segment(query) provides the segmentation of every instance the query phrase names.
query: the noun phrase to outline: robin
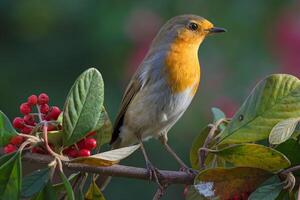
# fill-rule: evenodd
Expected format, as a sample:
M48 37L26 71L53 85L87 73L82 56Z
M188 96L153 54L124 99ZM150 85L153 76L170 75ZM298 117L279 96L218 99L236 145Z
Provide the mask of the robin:
M159 139L168 152L171 154L180 165L182 169L189 170L187 166L176 154L168 144L168 139L167 135L172 126L178 121L189 106L198 88L200 80L200 66L198 56L198 50L200 45L206 36L215 33L225 32L225 29L216 27L209 21L199 16L193 15L181 15L171 19L162 27L153 41L148 52L132 78L124 94L121 104L120 109L115 122L112 138L110 143L114 149L133 145L139 143L145 159L150 178L154 177L158 183L157 170L150 161L144 147L143 142L151 138Z

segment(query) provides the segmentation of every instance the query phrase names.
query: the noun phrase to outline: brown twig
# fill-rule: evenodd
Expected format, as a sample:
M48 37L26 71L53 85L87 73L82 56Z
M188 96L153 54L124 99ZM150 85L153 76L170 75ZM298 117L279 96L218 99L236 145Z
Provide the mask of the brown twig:
M166 188L167 190L168 184L163 185L162 187L158 187L158 188L152 200L160 200L165 193Z
M115 165L107 167L98 167L92 166L85 164L76 163L62 162L65 168L73 171L77 171L98 174L102 174L110 176L130 178L136 179L149 180L149 175L147 169L143 168L134 167L121 165ZM184 172L176 171L160 170L159 180L164 183L173 184L185 184L189 185L193 184L194 179L196 175L186 173ZM37 154L27 152L22 155L23 159L28 160L35 162L48 164L50 162L54 160L52 156Z

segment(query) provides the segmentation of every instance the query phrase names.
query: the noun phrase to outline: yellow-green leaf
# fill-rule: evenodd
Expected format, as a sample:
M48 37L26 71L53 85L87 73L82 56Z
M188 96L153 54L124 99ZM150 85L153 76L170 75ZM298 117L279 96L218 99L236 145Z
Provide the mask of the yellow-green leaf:
M300 119L300 118L292 118L288 119L281 121L273 127L269 136L269 140L270 144L280 144L288 140L293 134Z
M87 157L83 157L77 158L70 160L70 162L75 163L82 163L95 166L110 166L115 164L127 157L135 151L141 146L139 145L135 145L133 146L132 146L116 149L101 153L97 154Z
M279 122L288 118L300 117L300 83L299 79L291 75L281 74L275 74L269 76L260 82L254 89L235 115L224 131L222 133L220 139L220 144L225 144L240 143L256 141L268 138L269 135L273 127Z
M214 168L201 171L195 179L194 186L200 197L199 198L195 198L195 193L193 199L199 199L200 200L205 199L209 200L213 199L217 199L224 200L231 199L234 195L238 195L245 192L250 192L254 191L257 187L259 185L266 179L271 176L271 173L262 169L246 167L238 167L234 168Z
M86 194L85 195L85 200L105 200L105 198L101 191L98 187L96 183L94 182L96 181L93 181L90 186Z
M234 166L238 166L253 167L275 172L290 166L290 162L287 157L278 151L274 149L262 145L256 144L239 144L235 145L219 150L214 150L209 153L215 154L226 161L233 164Z

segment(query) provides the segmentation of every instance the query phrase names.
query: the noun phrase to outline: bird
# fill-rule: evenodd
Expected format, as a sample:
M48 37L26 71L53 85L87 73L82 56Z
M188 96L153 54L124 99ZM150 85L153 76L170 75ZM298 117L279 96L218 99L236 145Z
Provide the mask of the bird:
M206 36L216 33L226 32L225 28L216 27L209 21L200 16L188 14L174 17L165 23L154 38L146 55L129 82L122 99L119 111L114 124L112 136L110 143L113 149L139 144L144 156L150 179L155 178L158 183L158 171L151 162L145 149L143 142L151 138L158 139L179 164L182 169L189 170L188 166L180 159L172 148L168 145L168 132L173 126L182 116L189 106L198 88L200 80L200 65L198 55L198 49Z

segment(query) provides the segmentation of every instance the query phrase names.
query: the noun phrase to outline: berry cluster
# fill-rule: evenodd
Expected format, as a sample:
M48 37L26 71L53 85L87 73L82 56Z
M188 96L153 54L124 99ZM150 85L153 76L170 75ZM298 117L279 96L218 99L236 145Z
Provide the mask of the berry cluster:
M87 134L87 137L81 140L75 144L67 148L63 151L63 153L70 157L74 158L79 157L87 157L91 155L91 150L95 149L97 145L97 143L95 139L90 137L94 135L95 135L96 132L92 132Z
M20 132L24 134L32 134L34 128L39 124L43 122L47 122L56 121L60 115L61 111L58 106L48 106L49 98L47 94L42 93L38 96L34 95L29 96L26 102L21 104L19 109L21 114L23 114L23 117L16 117L12 123L14 127ZM25 141L25 138L21 136L15 136L10 140L10 144L4 147L4 153L10 153L16 151L19 146ZM54 124L49 122L48 129L50 131L54 130L58 130L62 127L52 125ZM32 152L44 153L47 151L40 151L33 147ZM38 112L33 112L35 107Z
M13 121L13 125L20 133L27 134L35 134L36 131L41 132L43 131L43 126L46 122L48 131L60 130L62 129L61 125L57 124L57 120L61 113L61 110L56 106L48 106L49 99L48 94L42 93L38 96L34 95L28 96L27 102L20 104L20 111L23 117L16 117ZM97 132L92 132L87 134L86 138L83 139L71 146L64 149L63 154L73 158L78 157L83 157L90 156L92 150L96 148L97 144L96 140L92 137ZM9 144L4 147L4 153L10 153L16 151L25 140L26 139L22 136L19 135L12 138ZM49 153L44 146L40 145L41 146L34 146L30 151L34 153L45 154ZM49 147L54 150L54 146L49 142ZM36 112L33 111L36 110Z

